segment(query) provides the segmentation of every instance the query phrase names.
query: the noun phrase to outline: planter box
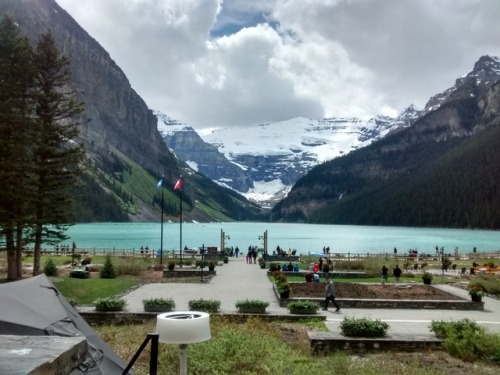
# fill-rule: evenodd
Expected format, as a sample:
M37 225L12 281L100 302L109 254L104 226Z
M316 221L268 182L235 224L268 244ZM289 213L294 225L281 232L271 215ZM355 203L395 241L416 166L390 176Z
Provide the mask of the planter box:
M482 302L482 296L480 295L471 295L471 300L474 302Z

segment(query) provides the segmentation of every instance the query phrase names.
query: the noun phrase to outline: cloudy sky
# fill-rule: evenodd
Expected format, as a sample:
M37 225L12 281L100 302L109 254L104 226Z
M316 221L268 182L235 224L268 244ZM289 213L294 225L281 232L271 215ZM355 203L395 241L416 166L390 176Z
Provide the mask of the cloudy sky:
M133 87L152 109L157 109L198 129L210 127L237 126L279 121L301 116L315 118L346 116L369 117L379 114L396 115L412 103L421 109L431 96L452 86L457 78L469 72L479 57L485 54L500 56L500 0L191 0L55 0L93 37L106 49L128 77Z

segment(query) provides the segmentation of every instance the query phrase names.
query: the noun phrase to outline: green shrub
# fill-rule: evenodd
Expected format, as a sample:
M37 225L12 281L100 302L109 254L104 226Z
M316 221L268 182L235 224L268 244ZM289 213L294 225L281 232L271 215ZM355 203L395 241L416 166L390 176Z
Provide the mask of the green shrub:
M213 299L209 300L201 299L197 299L199 300L191 300L188 302L189 310L192 311L200 311L210 313L215 313L219 312L221 302Z
M258 300L251 300L247 299L245 300L238 300L235 305L236 308L253 308L264 309L268 307L269 306L269 302Z
M279 265L277 263L271 262L269 266L269 270L270 272L274 272L279 270Z
M213 271L215 270L216 262L212 261L209 261L208 263L208 267L209 271Z
M152 298L150 299L146 299L142 300L143 306L145 311L162 311L166 312L175 310L175 303L173 299L157 298Z
M173 270L175 269L175 265L176 265L175 261L169 261L167 266L168 270Z
M69 276L70 278L74 278L85 279L90 278L90 272L86 270L82 269L74 269L69 272Z
M46 276L51 276L51 277L59 275L58 274L58 269L52 258L49 258L45 264L44 268L44 272Z
M435 333L438 338L443 339L453 334L457 334L458 335L466 331L481 332L482 328L474 321L469 319L463 319L456 321L450 321L434 320L431 322L430 331Z
M100 272L100 278L107 279L112 279L116 278L116 273L113 264L111 260L111 256L109 254L106 258L104 265L101 271Z
M350 317L345 316L343 320L340 325L341 330L343 335L347 336L362 337L385 337L390 326L385 322L380 321L379 319L373 320L369 318L360 318Z
M122 311L126 305L126 301L123 299L114 297L111 297L107 298L101 298L94 301L94 303L96 311Z
M480 359L489 360L500 364L500 335L487 333L484 328L479 326L476 322L468 319L463 319L458 321L432 321L431 326L431 331L435 332L437 337L443 339L443 348L451 355L460 359L471 362Z
M287 309L291 311L291 312L296 311L300 312L301 311L305 311L314 310L315 313L318 309L320 305L316 302L307 300L296 300L298 301L293 301L289 303L288 302Z

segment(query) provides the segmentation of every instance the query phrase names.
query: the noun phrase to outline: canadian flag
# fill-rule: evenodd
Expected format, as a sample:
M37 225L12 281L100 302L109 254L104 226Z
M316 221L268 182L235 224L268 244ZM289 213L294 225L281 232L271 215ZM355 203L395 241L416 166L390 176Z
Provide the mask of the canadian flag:
M179 178L174 186L174 190L180 189L182 185L182 183L181 178Z

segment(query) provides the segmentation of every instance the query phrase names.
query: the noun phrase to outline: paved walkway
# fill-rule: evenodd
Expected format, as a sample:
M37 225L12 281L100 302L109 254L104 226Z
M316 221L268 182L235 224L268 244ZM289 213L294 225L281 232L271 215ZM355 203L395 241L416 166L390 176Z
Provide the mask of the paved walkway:
M270 304L266 311L273 313L286 313L286 308L281 308L274 294L272 286L266 275L267 270L263 269L257 264L246 264L243 257L229 258L229 263L216 267L216 276L208 283L188 283L184 284L162 283L153 283L145 285L133 291L124 297L127 302L127 311L143 311L142 300L146 298L172 298L176 304L176 310L188 310L188 301L198 299L213 299L221 302L221 312L236 312L235 303L239 300L247 299L268 301Z
M176 304L176 310L188 310L188 301L201 298L219 300L221 304L221 311L227 313L236 312L235 304L237 300L254 299L268 301L270 304L266 311L271 314L288 314L287 309L279 306L277 299L273 291L272 284L266 276L267 270L263 269L257 264L246 264L243 257L238 258L229 258L229 263L216 267L217 276L208 283L189 284L155 283L144 285L123 297L127 302L127 310L133 312L143 312L142 300L146 298L172 298ZM456 320L467 318L474 320L492 332L500 332L500 300L487 297L482 297L485 304L485 311L442 310L426 309L411 310L405 309L381 309L347 308L335 313L333 308L326 312L319 309L319 314L327 316L326 325L332 331L338 332L340 323L345 316L364 317L381 320L389 323L390 327L389 333L399 333L420 334L429 332L429 326L432 320ZM439 285L438 287L466 299L470 298L467 291L448 285Z

